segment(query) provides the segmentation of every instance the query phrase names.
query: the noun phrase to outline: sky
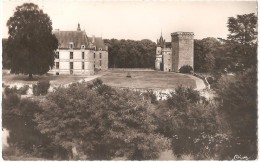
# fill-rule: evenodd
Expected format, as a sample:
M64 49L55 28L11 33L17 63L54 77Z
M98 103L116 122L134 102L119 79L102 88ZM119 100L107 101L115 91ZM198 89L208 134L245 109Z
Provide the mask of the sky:
M46 13L50 16L53 24L53 29L57 29L65 31L72 31L77 29L77 24L80 23L81 29L86 31L87 35L90 36L95 35L96 37L100 37L108 39L130 39L134 40L149 39L155 42L160 36L162 30L162 34L166 41L171 41L171 33L178 31L190 32L194 32L196 40L208 37L225 38L227 37L228 31L227 25L228 17L235 17L238 15L252 13L257 13L257 1L171 1L95 1L73 0L55 0L57 1L45 0L28 1L22 0L3 0L2 5L3 10L2 15L2 22L1 29L3 38L8 38L8 31L6 24L9 18L13 15L16 6L20 5L26 2L32 2L39 5L38 6Z

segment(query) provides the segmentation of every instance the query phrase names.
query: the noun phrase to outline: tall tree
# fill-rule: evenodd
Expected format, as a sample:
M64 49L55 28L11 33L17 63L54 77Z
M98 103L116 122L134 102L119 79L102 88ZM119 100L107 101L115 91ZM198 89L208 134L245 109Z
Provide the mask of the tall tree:
M19 74L20 73L25 74L29 74L29 79L32 79L32 74L39 74L41 75L47 72L51 68L53 67L54 63L55 50L58 46L58 42L56 38L52 33L52 23L48 15L44 13L38 6L32 3L26 3L18 7L17 6L13 16L8 20L7 24L9 31L8 30L9 35L7 43L7 47L8 55L11 61L11 73Z
M220 46L220 43L217 39L208 37L201 40L195 40L194 43L194 70L197 72L210 72L214 69L215 65L215 55L217 55L219 46Z
M10 60L8 59L6 46L7 44L7 39L2 39L2 59L3 69L10 69Z
M235 64L240 64L246 67L246 68L256 64L257 62L257 27L257 18L255 14L254 13L250 13L251 14L237 15L236 19L235 17L229 17L228 22L228 29L230 33L228 36L228 42L230 46L230 50L232 51L233 55L233 60L237 63Z

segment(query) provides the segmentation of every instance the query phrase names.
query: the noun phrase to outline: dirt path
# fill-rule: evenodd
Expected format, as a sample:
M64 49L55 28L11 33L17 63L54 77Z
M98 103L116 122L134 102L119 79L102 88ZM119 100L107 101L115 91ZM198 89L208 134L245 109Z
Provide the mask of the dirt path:
M196 86L195 90L199 90L198 91L202 90L206 88L206 86L203 80L199 78L192 75L186 75L188 76L192 79L195 80L196 84Z

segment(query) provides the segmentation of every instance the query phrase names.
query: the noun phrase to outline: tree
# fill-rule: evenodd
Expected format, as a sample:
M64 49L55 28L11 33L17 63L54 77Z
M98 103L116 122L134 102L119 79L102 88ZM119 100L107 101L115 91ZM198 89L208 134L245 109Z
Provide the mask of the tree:
M228 22L228 29L230 33L228 36L227 43L228 43L230 47L229 49L233 55L233 60L236 64L236 66L244 66L245 68L249 68L253 65L254 66L256 66L257 60L257 18L255 14L254 13L250 13L251 14L237 15L236 19L235 17L229 17Z
M217 151L216 144L223 146L221 143L222 137L218 135L219 133L222 135L227 132L225 128L225 121L220 113L218 107L214 104L205 101L200 95L198 91L189 88L177 87L174 93L171 93L168 97L166 101L161 101L155 111L156 120L158 125L156 130L167 137L171 139L171 146L173 151L175 155L179 156L187 154L193 155L195 159L201 160L211 158L217 159L216 154L220 154Z
M29 79L32 79L32 74L39 74L41 75L47 72L51 68L53 67L54 63L55 50L57 49L58 45L58 41L52 33L52 23L48 15L44 13L38 6L32 3L26 3L22 5L17 7L14 14L7 22L9 37L8 36L7 46L8 56L11 61L11 73L19 74L20 73L25 74L29 74Z
M3 69L10 69L10 60L8 59L6 46L7 44L7 39L2 39L2 57Z
M239 153L247 156L251 159L255 159L257 154L257 145L256 147L257 141L257 73L255 68L251 68L236 76L229 76L228 80L223 77L218 81L218 85L216 90L218 94L219 98L222 102L221 109L220 109L227 117L228 122L230 125L234 139L236 139L236 143L232 144L235 149L235 154Z
M43 101L41 105L43 112L38 114L36 118L39 130L53 140L53 144L59 144L68 151L75 147L79 154L87 156L87 159L105 160L109 160L115 157L126 157L132 160L137 160L154 159L159 156L160 151L163 151L167 146L167 139L154 131L156 127L155 128L154 120L149 109L151 107L150 102L142 97L140 93L128 90L124 90L114 89L101 83L103 81L97 80L92 84L80 83L71 85L69 88L58 88L55 92L50 94L45 101Z
M212 71L215 67L215 58L219 51L220 43L217 39L209 37L201 40L195 40L194 43L194 70L197 72L212 72Z
M109 52L109 67L126 68L153 68L154 66L156 44L150 40L146 39L140 40L142 41L126 40L119 40L113 39L109 40L107 39L103 41L108 44Z

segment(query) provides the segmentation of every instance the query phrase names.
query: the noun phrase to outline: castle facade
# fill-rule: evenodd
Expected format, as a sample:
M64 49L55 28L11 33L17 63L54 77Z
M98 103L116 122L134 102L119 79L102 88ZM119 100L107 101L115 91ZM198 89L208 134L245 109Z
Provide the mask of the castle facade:
M155 65L155 69L157 70L171 72L171 71L175 72L179 72L179 70L182 66L187 65L192 66L190 67L194 68L194 33L192 32L173 32L175 33L171 33L171 42L166 42L163 38L161 33L161 37L157 40L156 56Z
M58 40L59 46L56 52L55 63L54 68L49 72L57 75L64 74L80 74L93 75L95 69L102 70L108 70L108 47L104 43L101 37L97 37L93 36L92 37L88 37L85 31L81 31L79 23L76 31L63 31L55 30L53 33Z

